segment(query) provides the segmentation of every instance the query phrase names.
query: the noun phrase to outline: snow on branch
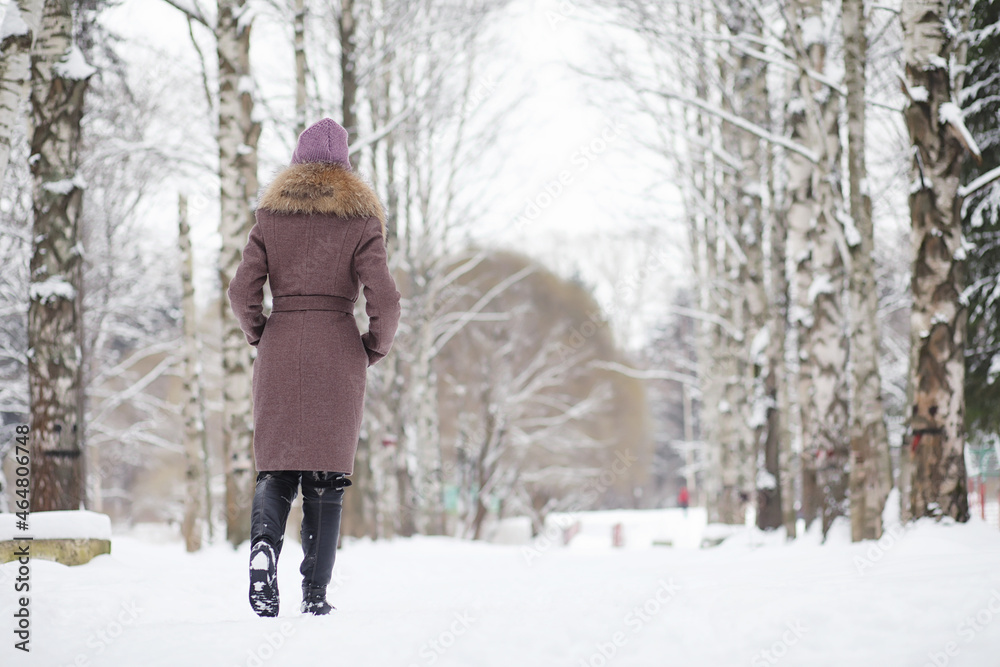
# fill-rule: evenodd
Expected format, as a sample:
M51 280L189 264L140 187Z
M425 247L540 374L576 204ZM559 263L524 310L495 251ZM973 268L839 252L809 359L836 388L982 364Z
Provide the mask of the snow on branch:
M955 103L947 102L940 105L939 110L939 122L943 124L947 124L948 128L973 156L976 160L977 164L982 164L982 159L981 152L975 140L965 125L961 110Z
M712 313L671 304L668 308L668 312L682 316L705 321L715 324L725 330L734 340L741 341L744 337L744 333L740 330L736 328L727 320L719 316Z
M957 194L961 197L965 198L983 188L1000 179L1000 165L982 175L966 185L959 188Z
M71 179L64 179L57 181L50 181L42 184L42 189L51 193L64 196L68 195L75 189L86 189L86 181L78 174Z
M612 371L626 376L631 378L643 380L669 380L698 387L698 380L695 376L662 369L637 369L617 362L603 361L593 361L590 366L598 369Z
M765 52L755 49L750 48L735 42L734 45L747 55L767 63L772 64L787 71L804 73L808 77L834 90L842 96L846 96L846 88L831 78L810 68L771 56Z
M196 21L214 32L214 28L215 20L210 21L201 8L196 0L192 4L188 4L187 0L163 0L168 4L185 14L189 20Z
M31 34L30 28L24 20L18 7L17 2L12 0L7 6L3 21L0 25L0 43L5 42L11 37L18 37L27 36Z
M713 106L700 99L668 91L650 91L667 99L674 99L684 104L692 106L702 110L771 143L778 145L801 155L814 164L820 162L817 154L803 145L771 132L760 126L745 119Z
M53 67L54 72L60 77L65 79L81 81L87 79L95 74L97 70L87 62L82 52L75 42L66 57Z
M29 298L34 301L38 301L44 304L59 298L72 301L76 296L76 290L74 286L68 282L60 275L48 276L44 281L36 282L32 282L29 287Z
M826 32L827 32L822 19L818 16L813 15L805 18L800 25L802 36L802 40L806 49L815 44L825 44L829 41Z

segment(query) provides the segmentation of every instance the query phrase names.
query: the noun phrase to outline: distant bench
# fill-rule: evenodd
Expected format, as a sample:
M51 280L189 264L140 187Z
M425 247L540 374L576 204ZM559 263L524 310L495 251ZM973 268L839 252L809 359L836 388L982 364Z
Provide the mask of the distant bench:
M107 515L84 510L68 511L33 512L29 514L27 531L17 528L18 517L11 513L0 513L0 564L17 560L27 546L30 558L55 561L67 565L78 565L86 563L101 554L111 554L111 522Z

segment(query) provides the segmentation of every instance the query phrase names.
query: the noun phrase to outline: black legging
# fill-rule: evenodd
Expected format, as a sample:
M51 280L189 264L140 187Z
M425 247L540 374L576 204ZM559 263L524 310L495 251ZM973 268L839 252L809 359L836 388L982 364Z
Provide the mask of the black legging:
M301 483L303 498L303 518L301 528L301 538L304 556L300 569L303 579L303 589L324 590L331 580L339 536L344 488L352 484L343 473L303 471L265 471L258 473L251 517L251 547L262 540L269 542L275 550L276 555L280 555L288 514Z

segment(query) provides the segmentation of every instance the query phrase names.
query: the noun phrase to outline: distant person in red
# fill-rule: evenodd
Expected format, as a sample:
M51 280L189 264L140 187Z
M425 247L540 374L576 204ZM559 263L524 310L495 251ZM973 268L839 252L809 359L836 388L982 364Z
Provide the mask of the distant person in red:
M678 494L678 504L684 511L686 516L690 501L689 492L687 486L683 485L680 490Z

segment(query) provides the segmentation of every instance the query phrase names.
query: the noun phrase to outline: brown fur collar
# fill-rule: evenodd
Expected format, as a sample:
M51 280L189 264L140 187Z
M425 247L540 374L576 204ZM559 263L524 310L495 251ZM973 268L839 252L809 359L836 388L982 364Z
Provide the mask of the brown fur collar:
M278 214L320 214L346 218L379 218L385 236L385 216L382 206L373 190L354 173L338 165L329 163L302 163L291 165L281 171L264 191L259 202L259 208Z

